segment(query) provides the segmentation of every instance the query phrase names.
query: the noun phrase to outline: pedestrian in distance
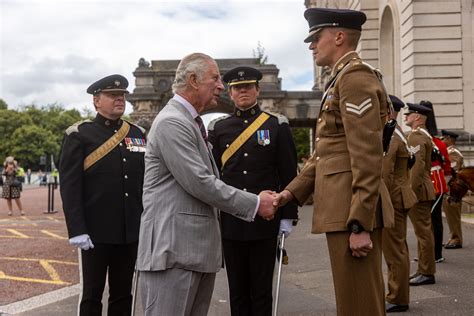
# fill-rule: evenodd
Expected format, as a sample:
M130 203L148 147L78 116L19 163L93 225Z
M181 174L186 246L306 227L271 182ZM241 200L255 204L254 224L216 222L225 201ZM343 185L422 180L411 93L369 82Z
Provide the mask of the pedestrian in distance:
M25 214L22 207L21 198L21 182L17 179L18 171L18 165L13 156L8 156L5 160L3 164L3 168L2 177L4 178L2 188L2 198L6 200L8 209L8 216L13 216L13 207L12 200L14 200L20 212L21 216L24 216Z

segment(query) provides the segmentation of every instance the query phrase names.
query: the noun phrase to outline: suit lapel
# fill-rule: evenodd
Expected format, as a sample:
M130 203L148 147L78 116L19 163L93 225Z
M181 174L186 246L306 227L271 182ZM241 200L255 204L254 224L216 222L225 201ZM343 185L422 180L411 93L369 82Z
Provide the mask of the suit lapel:
M202 157L209 169L218 177L219 174L214 160L210 150L208 146L205 142L197 125L190 112L181 104L177 100L171 99L168 104L172 106L179 112L188 120L190 125L192 126L197 137L198 141L197 145L201 153L206 153L205 155L203 154Z

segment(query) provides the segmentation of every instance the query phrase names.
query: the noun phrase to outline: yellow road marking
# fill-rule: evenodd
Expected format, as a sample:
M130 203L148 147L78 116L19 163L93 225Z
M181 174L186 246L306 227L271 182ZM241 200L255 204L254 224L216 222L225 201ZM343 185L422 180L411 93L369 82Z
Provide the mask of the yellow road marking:
M51 259L46 259L28 258L10 257L0 257L0 260L7 260L26 261L46 261L50 263L55 263L69 265L78 265L78 263L74 262L64 261Z
M26 258L4 257L0 257L0 260L26 261L34 261L39 263L48 274L51 279L49 280L45 279L41 279L21 277L7 275L2 271L0 271L0 280L4 279L6 280L10 280L24 282L28 282L48 284L63 285L68 285L72 283L66 282L61 280L60 276L51 264L54 263L58 264L73 265L79 265L74 262L63 261L59 260L37 259Z
M54 238L65 240L67 239L67 238L56 234L51 232L47 230L39 230L43 233Z
M30 238L30 237L24 234L23 234L18 231L14 229L6 229L6 230L14 235L18 238L22 238L26 239Z
M54 281L58 281L62 282L59 275L56 271L52 265L50 265L48 261L44 260L40 260L39 262L40 264L46 271L49 275L52 280Z
M60 221L52 216L47 216L47 218L53 221L58 222Z
M28 278L11 276L7 275L2 271L0 271L0 280L3 279L16 281L25 282L30 282L48 284L63 285L67 285L71 284L71 283L59 280L48 280L40 279Z

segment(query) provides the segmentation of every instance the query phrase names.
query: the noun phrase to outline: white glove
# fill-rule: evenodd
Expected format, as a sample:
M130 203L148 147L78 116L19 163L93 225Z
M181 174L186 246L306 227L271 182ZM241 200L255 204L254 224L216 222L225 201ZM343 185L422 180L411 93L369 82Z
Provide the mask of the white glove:
M88 234L83 234L74 237L69 240L70 245L77 247L83 250L88 250L94 248L94 246Z
M293 228L293 220L291 219L281 219L280 224L279 231L279 235L285 234L285 238L288 238Z

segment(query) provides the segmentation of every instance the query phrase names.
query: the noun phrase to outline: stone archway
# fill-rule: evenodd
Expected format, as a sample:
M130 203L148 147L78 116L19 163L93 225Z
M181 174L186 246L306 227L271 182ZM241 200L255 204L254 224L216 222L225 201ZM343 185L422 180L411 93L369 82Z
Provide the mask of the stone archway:
M381 18L380 31L380 43L379 54L380 68L384 77L385 86L389 93L394 94L399 94L395 86L396 78L396 68L395 39L394 20L391 6L386 6L384 10Z

